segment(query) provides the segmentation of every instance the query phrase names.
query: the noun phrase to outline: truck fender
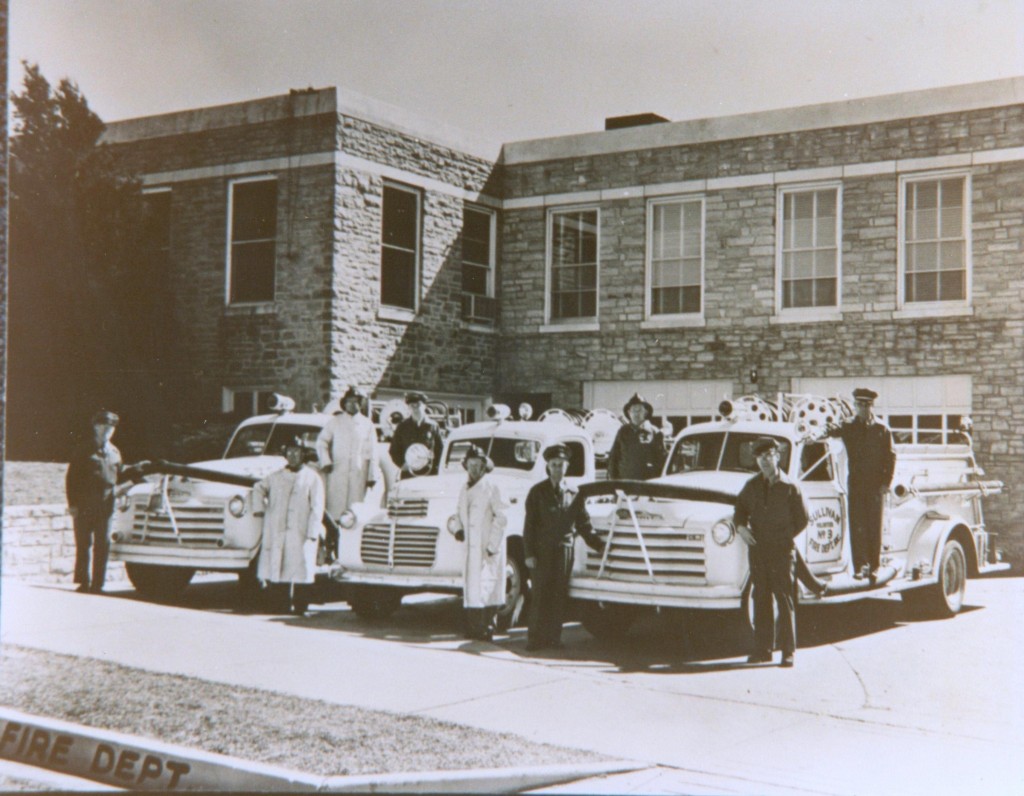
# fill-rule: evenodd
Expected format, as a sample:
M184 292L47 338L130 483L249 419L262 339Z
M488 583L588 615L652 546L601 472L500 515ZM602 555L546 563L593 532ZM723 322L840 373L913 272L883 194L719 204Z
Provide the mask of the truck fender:
M915 568L926 565L930 568L924 578L930 579L934 578L944 546L957 522L947 515L934 511L927 511L919 518L912 534L907 555L905 573L908 577ZM972 551L965 551L969 556Z

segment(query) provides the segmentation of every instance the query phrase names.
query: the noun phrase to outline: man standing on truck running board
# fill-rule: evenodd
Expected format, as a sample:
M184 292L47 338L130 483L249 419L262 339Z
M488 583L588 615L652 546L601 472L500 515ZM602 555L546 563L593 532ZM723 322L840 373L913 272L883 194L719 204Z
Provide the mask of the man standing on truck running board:
M808 518L800 490L779 469L779 450L777 440L765 437L753 442L753 452L760 472L745 484L738 497L734 518L737 532L748 545L754 614L754 649L748 659L749 664L771 662L776 629L772 608L773 598L778 608L778 640L782 653L781 667L793 667L796 641L794 596L795 537L807 526Z
M868 578L873 586L880 564L880 558L884 497L890 486L895 471L895 454L890 430L876 419L873 413L873 405L878 393L866 388L858 388L853 391L857 417L838 425L830 424L827 430L828 436L842 438L847 454L849 515L854 577L860 579Z
M628 422L617 431L609 456L608 465L608 479L646 480L660 475L664 464L666 452L663 433L650 422L653 412L653 406L637 393L634 394L623 407L623 413Z

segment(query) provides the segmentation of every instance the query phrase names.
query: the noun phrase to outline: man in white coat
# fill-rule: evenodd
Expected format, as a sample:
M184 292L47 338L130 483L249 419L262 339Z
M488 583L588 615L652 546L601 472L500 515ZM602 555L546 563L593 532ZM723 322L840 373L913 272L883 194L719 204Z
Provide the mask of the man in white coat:
M368 488L376 481L376 430L371 420L361 412L367 396L358 387L350 386L340 401L342 411L334 415L321 430L316 445L320 467L326 481L326 506L328 515L335 522L351 505L364 499ZM331 561L337 554L336 539L328 539L328 557Z
M505 579L506 553L504 535L507 522L504 503L497 486L486 474L494 468L485 452L473 444L464 456L463 465L468 474L468 481L461 489L458 500L456 539L465 542L463 598L469 637L474 639L489 640L493 637L495 619L498 609L505 603Z
M309 584L314 583L317 545L323 532L323 518L325 499L323 480L315 469L306 465L308 448L296 437L285 445L286 467L269 475L255 485L253 493L254 515L263 517L262 542L257 571L257 575L262 584L284 584L288 585L289 611L304 616L309 604Z

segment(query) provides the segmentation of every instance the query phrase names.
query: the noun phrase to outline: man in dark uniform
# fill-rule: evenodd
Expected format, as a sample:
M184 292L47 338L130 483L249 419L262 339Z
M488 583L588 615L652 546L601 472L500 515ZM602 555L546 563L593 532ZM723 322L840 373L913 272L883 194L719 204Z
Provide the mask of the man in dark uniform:
M561 646L560 637L564 612L568 598L568 585L573 563L574 534L578 533L593 550L603 550L602 541L594 531L583 501L577 499L578 492L567 484L565 476L571 457L569 449L563 444L555 444L543 451L548 478L532 487L526 499L523 538L525 562L531 576L532 602L528 630L528 650Z
M439 426L424 414L428 398L424 393L414 391L406 394L405 400L410 409L410 416L402 420L396 428L389 447L389 453L393 462L401 470L400 479L406 479L428 471L432 474L437 473L442 447L442 438ZM418 443L424 445L431 454L430 468L423 468L424 472L413 472L405 460L406 451L411 446Z
M846 449L848 464L848 496L854 577L859 579L868 578L873 584L880 564L880 558L884 497L890 486L895 471L895 454L890 430L873 416L873 405L878 394L870 389L858 388L853 391L857 417L840 425L829 425L828 436L841 438Z
M608 463L608 478L613 479L645 480L661 475L666 453L663 433L650 422L654 408L636 392L624 406L623 413L629 422L618 430L610 452Z
M807 525L808 517L799 488L780 471L778 442L771 438L761 438L754 443L753 450L760 473L745 484L738 497L734 518L738 533L748 545L754 614L754 650L748 658L749 663L765 663L771 661L776 629L772 608L773 598L778 608L778 639L782 654L781 667L793 667L796 641L794 595L795 550L793 540Z
M142 462L129 468L124 467L119 449L110 442L120 418L113 412L102 410L94 414L91 420L92 430L89 440L78 449L70 461L66 476L66 490L69 512L73 519L76 548L74 582L79 584L78 592L102 593L104 585L109 549L109 527L116 499L122 490L117 489L118 482L137 477ZM90 578L90 552L92 557Z

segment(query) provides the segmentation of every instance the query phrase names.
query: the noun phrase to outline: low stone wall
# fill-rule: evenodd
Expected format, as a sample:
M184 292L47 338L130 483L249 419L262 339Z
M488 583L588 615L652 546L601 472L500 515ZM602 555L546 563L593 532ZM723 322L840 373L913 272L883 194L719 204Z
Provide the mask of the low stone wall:
M75 558L75 544L72 519L63 504L25 505L3 507L2 575L27 580L72 583ZM108 566L107 581L121 581L126 578L123 563L111 562Z

